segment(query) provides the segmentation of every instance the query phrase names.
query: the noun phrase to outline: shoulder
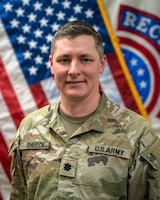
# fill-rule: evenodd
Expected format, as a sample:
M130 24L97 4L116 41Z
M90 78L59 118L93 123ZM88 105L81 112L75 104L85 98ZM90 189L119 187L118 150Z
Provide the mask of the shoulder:
M101 110L105 110L105 114L107 111L108 118L111 118L115 120L121 124L121 126L126 126L124 125L131 127L137 127L137 125L140 126L144 126L150 128L151 126L148 120L147 120L141 115L129 109L128 108L116 103L112 101L103 93L102 98L102 103Z
M50 105L47 105L37 110L32 112L29 114L21 121L20 126L25 123L27 123L31 121L35 122L40 120L46 116L49 110Z
M37 110L32 112L29 114L24 118L22 120L20 123L19 127L15 136L13 139L13 140L9 148L9 154L10 154L14 151L17 146L19 142L19 139L24 137L24 135L26 135L32 128L35 123L42 120L47 113L49 108L49 105L45 106Z
M12 153L19 144L20 141L25 140L26 137L31 137L32 135L43 134L47 133L48 130L47 125L48 124L49 124L54 115L56 116L57 111L58 113L58 107L59 103L58 101L53 104L49 105L47 105L27 115L21 122L18 129L16 134L9 149L10 154Z
M29 129L33 127L35 127L41 124L45 124L44 121L49 121L49 120L53 114L53 113L57 113L58 111L58 107L59 103L58 101L52 104L48 105L47 105L33 112L28 115L22 120L20 124L19 129L22 129L24 127Z
M108 121L112 122L113 126L113 128L118 127L117 133L118 133L118 129L120 131L123 130L123 132L127 134L128 138L134 146L138 142L142 142L146 145L148 145L153 142L156 136L156 134L152 127L151 123L141 115L123 106L113 102L109 99L107 97L104 93L102 97L103 101L103 105L101 108L102 112L104 112L104 114L108 119ZM105 110L104 108L105 106Z

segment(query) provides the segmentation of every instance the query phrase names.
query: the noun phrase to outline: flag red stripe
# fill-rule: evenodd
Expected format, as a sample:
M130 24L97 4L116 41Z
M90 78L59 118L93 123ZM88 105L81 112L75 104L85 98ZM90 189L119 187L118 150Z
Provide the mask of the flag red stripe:
M160 118L160 110L157 115L158 118Z
M1 143L0 152L0 161L6 174L9 179L10 180L11 180L10 171L11 156L10 158L8 155L8 148L4 139L1 130L0 132L0 145Z
M114 53L107 55L107 58L110 68L111 71L115 81L120 93L126 107L138 113L140 113L140 111L135 100L134 101L134 97L131 91L126 78L122 69L119 62L118 61L117 55Z
M38 83L33 85L29 87L31 88L30 89L31 91L33 96L38 108L40 108L48 104L49 103L44 91L40 83Z
M19 124L21 120L24 116L24 113L23 113L20 105L14 91L10 81L7 74L1 58L0 59L0 76L1 74L0 82L0 86L2 94L9 110L11 116L17 128L18 128Z
M153 97L150 103L147 107L147 109L146 107L148 113L150 113L154 107L159 97L160 86L159 81L159 69L157 61L149 50L148 52L148 49L144 48L145 47L140 44L136 42L126 38L120 37L120 42L124 44L129 44L131 46L136 46L137 49L145 55L146 55L147 58L149 58L150 64L152 67L152 69L155 75L154 78L154 86L152 86L157 88L155 89L154 90Z
M0 200L4 200L2 198L1 192L0 195Z

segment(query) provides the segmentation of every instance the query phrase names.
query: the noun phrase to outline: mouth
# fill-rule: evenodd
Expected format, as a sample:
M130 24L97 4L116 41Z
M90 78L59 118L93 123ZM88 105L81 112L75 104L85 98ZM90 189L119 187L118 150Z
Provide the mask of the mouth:
M86 81L66 81L67 84L75 84L84 83Z

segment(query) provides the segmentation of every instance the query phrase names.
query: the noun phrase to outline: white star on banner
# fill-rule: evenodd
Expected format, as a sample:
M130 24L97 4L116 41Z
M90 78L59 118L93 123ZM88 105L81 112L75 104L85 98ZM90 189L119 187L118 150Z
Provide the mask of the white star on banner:
M38 69L33 66L32 67L27 70L29 70L29 74L32 75L37 75L37 71Z
M30 26L27 24L25 24L22 28L24 33L30 33L31 26Z
M24 15L24 10L20 8L18 8L15 12L17 13L17 17L23 17Z
M67 7L69 10L71 2L67 0L66 0L62 3L65 10Z
M28 42L30 49L32 49L36 48L37 44L37 42L33 40L30 40L32 41Z
M17 37L18 43L20 44L24 44L26 39L23 35L19 35L21 36Z
M31 52L27 50L27 51L23 53L25 59L31 59L32 52L31 54Z
M32 22L36 21L36 17L37 17L34 13L30 13L32 14L28 15L29 21Z
M14 28L18 28L18 26L20 22L18 20L14 19L9 23L11 23L11 27Z
M90 9L89 9L84 13L86 14L86 18L93 18L94 11L93 11Z
M12 11L12 9L13 5L8 2L4 5L4 7L6 12L11 11Z

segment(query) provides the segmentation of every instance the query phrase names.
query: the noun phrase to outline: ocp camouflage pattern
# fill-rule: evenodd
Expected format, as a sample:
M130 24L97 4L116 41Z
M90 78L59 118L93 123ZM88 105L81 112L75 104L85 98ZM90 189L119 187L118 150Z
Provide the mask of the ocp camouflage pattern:
M14 142L10 150L10 155L13 155L11 172L12 178L12 184L10 200L100 200L156 200L160 199L160 142L149 123L141 116L128 109L114 103L108 99L104 93L102 93L102 99L97 109L88 119L85 123L81 126L69 137L65 130L58 111L60 101L44 107L28 115L21 123Z

